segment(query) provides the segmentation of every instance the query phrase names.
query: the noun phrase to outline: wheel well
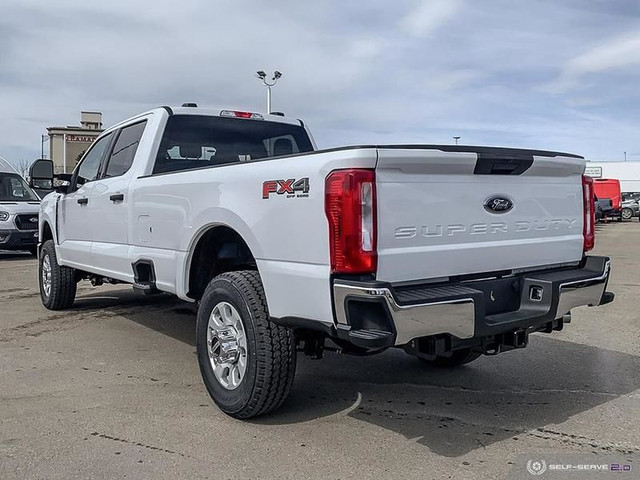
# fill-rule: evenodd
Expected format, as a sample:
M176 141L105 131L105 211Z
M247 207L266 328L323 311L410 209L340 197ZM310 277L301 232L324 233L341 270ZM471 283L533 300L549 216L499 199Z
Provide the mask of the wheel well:
M247 244L237 232L227 226L216 226L205 232L196 244L189 268L188 285L188 296L195 299L199 299L212 278L222 273L239 270L257 270L255 260Z
M43 226L42 236L43 237L39 240L41 244L48 240L52 240L53 238L52 230L51 229L48 222L45 222Z

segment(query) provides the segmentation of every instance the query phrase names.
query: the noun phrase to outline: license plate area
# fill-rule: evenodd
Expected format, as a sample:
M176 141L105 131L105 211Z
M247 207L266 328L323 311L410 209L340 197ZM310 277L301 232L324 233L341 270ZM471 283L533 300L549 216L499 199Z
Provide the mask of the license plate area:
M503 279L495 279L476 282L469 286L475 289L483 291L485 300L485 315L492 315L516 311L520 308L522 282L520 278L505 278Z

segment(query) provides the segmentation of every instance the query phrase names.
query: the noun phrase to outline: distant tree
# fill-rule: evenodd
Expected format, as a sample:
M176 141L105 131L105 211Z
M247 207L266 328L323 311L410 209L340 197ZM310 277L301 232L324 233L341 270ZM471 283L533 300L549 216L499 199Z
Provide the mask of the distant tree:
M86 150L83 150L83 151L79 153L75 160L74 167L75 167L82 158Z
M26 179L28 178L29 170L30 167L33 162L25 159L22 159L17 163L16 168L21 176Z

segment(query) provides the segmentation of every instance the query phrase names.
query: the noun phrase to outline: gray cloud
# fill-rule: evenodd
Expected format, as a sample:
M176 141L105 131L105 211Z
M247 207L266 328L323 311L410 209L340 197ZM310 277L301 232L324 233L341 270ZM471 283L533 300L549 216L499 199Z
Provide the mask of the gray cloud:
M320 146L372 142L451 142L452 135L461 135L464 143L493 144L570 150L595 158L619 159L623 150L640 151L638 132L637 49L632 47L640 22L640 10L636 1L540 0L533 2L454 0L339 2L303 2L292 0L219 2L184 0L178 3L164 0L92 2L57 0L54 7L46 0L4 0L0 8L0 154L15 161L39 156L40 138L46 126L77 123L80 109L103 110L106 125L158 105L195 101L200 104L264 110L264 90L252 74L259 69L284 71L284 76L274 91L274 108L304 119L313 129Z

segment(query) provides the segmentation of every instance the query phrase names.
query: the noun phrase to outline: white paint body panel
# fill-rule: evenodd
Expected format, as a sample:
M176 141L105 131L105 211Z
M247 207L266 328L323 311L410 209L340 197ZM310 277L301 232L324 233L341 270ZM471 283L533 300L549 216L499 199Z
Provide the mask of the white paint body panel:
M68 195L50 194L42 203L40 234L46 221L54 231L60 264L133 283L132 263L144 258L154 262L157 288L188 300L189 267L196 243L209 228L222 224L233 229L244 239L255 258L266 293L270 314L275 317L299 317L327 323L333 323L327 219L324 208L324 181L332 170L348 168L377 168L379 261L377 277L382 280L403 281L575 261L582 255L581 183L580 175L585 163L574 159L537 159L530 172L520 178L475 177L468 172L475 162L475 154L457 154L423 150L378 149L374 147L335 150L150 176L168 113L160 108L112 128L118 128L146 117L148 122L131 169L122 177L91 182L80 191ZM474 236L441 237L427 242L419 238L400 241L393 236L398 226L432 224L474 224L492 220L481 204L486 196L494 193L512 195L517 206L503 218L507 221L539 221L554 217L576 218L575 229L542 234L533 230L525 235L487 236L480 241ZM307 198L271 195L269 199L262 199L263 181L309 177L310 190ZM87 209L78 208L75 197L82 193L91 197ZM124 193L124 201L116 205L108 199L112 193ZM220 112L190 109L188 113L216 115ZM80 216L71 220L64 216L75 208ZM286 118L266 116L269 121L294 122ZM79 226L86 216L85 229Z
M535 157L533 165L521 175L473 175L477 154L417 150L381 149L376 175L378 199L378 280L393 282L451 277L451 276L544 266L579 261L583 253L582 187L580 179L585 166L581 159L553 157ZM483 203L492 196L508 197L514 203L513 209L505 213L489 213Z

